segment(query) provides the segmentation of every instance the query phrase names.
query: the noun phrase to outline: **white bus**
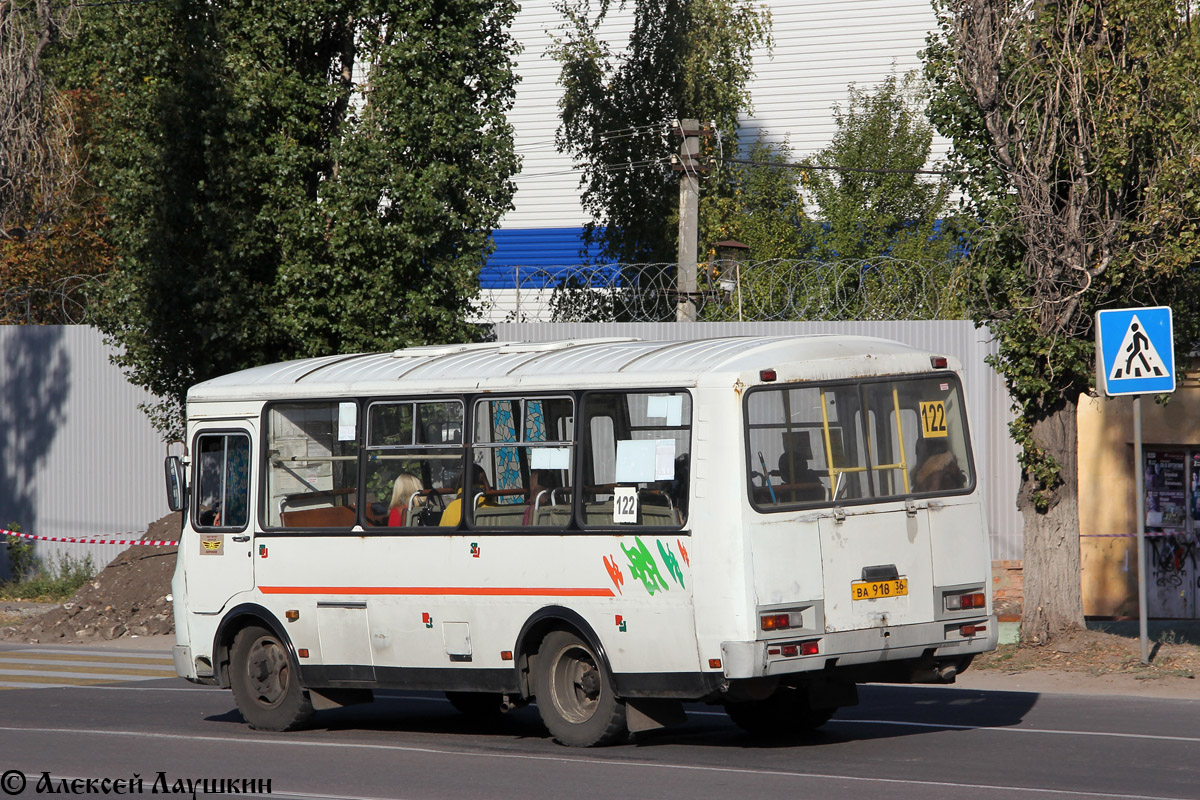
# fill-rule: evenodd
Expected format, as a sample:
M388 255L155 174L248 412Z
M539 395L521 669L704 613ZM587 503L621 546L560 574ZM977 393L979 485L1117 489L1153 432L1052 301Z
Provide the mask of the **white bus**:
M231 688L242 717L256 729L285 730L302 726L316 710L370 700L374 689L440 690L464 714L494 713L533 701L552 736L565 745L589 746L683 720L685 700L722 704L736 724L758 734L793 733L822 725L838 707L855 704L858 682L947 682L998 641L991 609L988 537L957 365L948 358L880 339L830 335L659 342L621 339L418 347L387 353L316 358L250 369L196 385L188 394L187 455L167 459L172 506L188 508L173 585L177 672L188 680Z

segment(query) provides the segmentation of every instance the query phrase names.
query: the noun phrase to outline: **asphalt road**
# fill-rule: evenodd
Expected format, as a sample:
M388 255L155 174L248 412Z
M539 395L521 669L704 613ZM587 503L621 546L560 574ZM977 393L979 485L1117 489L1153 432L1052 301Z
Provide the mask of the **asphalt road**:
M457 714L438 694L385 692L374 704L318 713L315 729L291 734L256 733L242 722L229 693L156 676L164 655L92 650L73 650L74 658L52 663L53 650L25 646L20 657L7 645L0 649L0 684L18 687L0 690L0 774L0 800L27 776L21 797L33 798L45 772L59 794L87 794L87 783L70 779L142 780L142 792L184 796L187 779L270 779L270 798L654 798L854 798L922 798L1200 798L1200 701L1190 700L890 686L863 687L861 706L844 710L815 735L790 741L758 741L740 732L718 708L695 706L685 727L642 735L633 744L593 750L566 749L550 741L532 708L518 710L493 723L473 722ZM56 680L74 683L39 689Z

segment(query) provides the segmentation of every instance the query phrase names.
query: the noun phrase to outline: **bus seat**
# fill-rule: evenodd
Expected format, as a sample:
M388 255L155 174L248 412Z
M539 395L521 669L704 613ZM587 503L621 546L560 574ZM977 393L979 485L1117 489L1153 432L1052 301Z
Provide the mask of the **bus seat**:
M349 506L330 506L325 507L285 511L281 513L281 526L291 528L346 528L354 526L356 522L355 508Z
M523 522L525 508L524 504L514 504L501 506L479 505L474 509L473 518L474 525L478 527L520 527Z

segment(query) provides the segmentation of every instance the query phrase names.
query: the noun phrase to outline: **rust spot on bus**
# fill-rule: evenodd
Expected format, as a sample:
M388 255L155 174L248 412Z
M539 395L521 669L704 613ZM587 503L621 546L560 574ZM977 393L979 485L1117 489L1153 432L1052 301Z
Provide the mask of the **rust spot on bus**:
M746 386L740 378L736 380L736 381L733 387L735 394L740 397L742 393Z

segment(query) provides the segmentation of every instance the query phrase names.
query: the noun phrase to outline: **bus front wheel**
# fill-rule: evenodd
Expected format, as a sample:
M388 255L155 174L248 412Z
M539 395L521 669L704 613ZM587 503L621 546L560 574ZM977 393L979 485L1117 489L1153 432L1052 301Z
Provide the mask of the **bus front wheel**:
M240 630L235 638L231 654L230 682L236 704L246 722L254 729L274 731L290 731L301 727L312 717L313 709L309 693L300 686L297 673L285 646L272 632L260 626L251 626Z
M576 635L563 631L555 631L547 635L538 652L535 680L535 693L540 716L555 740L566 746L585 747L612 743L627 735L626 706L616 695L614 685L606 665L590 646Z
M747 732L756 736L796 736L816 729L828 722L835 709L831 708L814 709L809 702L807 690L790 687L782 687L769 697L761 700L726 703L726 712L733 722Z

